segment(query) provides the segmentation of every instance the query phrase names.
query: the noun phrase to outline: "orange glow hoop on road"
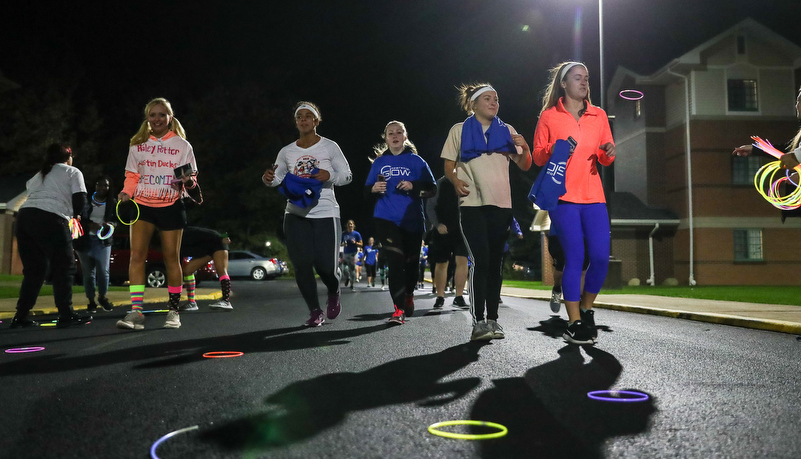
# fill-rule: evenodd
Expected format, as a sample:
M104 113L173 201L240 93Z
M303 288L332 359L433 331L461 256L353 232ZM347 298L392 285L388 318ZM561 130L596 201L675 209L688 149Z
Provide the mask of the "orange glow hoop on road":
M244 353L237 351L214 351L212 352L208 352L201 355L205 358L227 358L238 357L244 355Z

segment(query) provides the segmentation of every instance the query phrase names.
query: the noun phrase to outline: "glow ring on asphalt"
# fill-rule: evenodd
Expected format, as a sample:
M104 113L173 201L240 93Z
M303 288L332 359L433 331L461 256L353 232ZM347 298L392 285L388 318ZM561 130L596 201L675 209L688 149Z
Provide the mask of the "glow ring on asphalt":
M139 312L143 314L152 313L165 313L169 312L169 309L160 309L156 310L142 310ZM126 312L129 313L135 312L131 310L130 310Z
M163 436L153 443L150 450L150 454L152 459L161 459L156 454L156 450L160 444L172 437L182 433L190 431L199 429L198 425L188 427L171 432Z
M631 89L627 89L619 92L619 96L624 99L627 100L634 101L642 99L644 97L644 93L640 91ZM623 95L626 94L635 94L635 96Z
M111 237L114 233L115 229L113 225L106 223L100 227L97 231L96 234L99 240L105 240ZM109 227L108 231L105 235L103 234L102 233L104 227Z
M7 349L6 348L5 353L11 353L9 354L18 353L25 353L36 352L41 351L45 349L45 347L37 346L39 347L31 347L13 348Z
M508 433L508 429L504 426L500 424L486 421L468 420L454 420L435 423L428 427L428 433L446 438L466 440L481 440L499 438L504 436ZM483 434L466 434L456 433L438 430L440 427L455 426L458 425L473 425L484 426L499 429L498 432Z
M238 357L244 355L244 352L234 351L214 351L212 352L207 352L202 355L205 358L227 358Z
M123 224L127 226L130 226L134 224L138 219L140 215L140 209L138 205L132 198L127 201L131 202L135 205L136 209L136 217L130 222L126 222L121 219L119 215L119 209L120 203L124 202L122 201L118 201L116 207L116 211L118 220Z
M587 394L590 399L609 402L638 402L647 401L649 398L648 394L636 391L616 390L599 390L597 391L592 391ZM630 396L626 398L618 397L621 395Z
M56 323L42 323L41 322L40 327L55 327L56 325Z

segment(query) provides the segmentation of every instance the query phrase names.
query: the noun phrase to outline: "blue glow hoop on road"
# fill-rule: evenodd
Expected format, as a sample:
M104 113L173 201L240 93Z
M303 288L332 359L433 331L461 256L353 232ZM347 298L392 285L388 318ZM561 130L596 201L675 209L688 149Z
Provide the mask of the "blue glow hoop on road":
M638 391L616 390L600 390L596 391L592 391L587 394L590 399L609 402L641 402L649 400L649 395Z
M466 440L479 440L492 439L502 437L508 433L508 429L504 426L500 424L491 422L472 420L454 420L435 423L428 427L428 433L446 438ZM455 426L457 425L473 425L484 426L498 429L500 431L486 434L463 434L438 430L440 427Z
M114 227L114 226L108 223L106 223L100 227L97 231L96 235L97 235L98 239L103 240L110 238L114 233L115 228ZM103 229L104 227L108 227L109 228L106 234L102 234Z
M118 220L123 224L127 226L130 226L134 224L138 219L140 215L140 210L138 205L133 199L129 199L128 201L133 203L136 208L136 216L132 221L128 222L124 221L120 218L119 211L119 207L122 202L121 200L117 202L116 208L116 212Z
M188 427L171 432L163 436L153 443L150 450L150 454L152 459L161 459L156 454L156 450L160 444L176 435L186 432L199 429L198 425Z

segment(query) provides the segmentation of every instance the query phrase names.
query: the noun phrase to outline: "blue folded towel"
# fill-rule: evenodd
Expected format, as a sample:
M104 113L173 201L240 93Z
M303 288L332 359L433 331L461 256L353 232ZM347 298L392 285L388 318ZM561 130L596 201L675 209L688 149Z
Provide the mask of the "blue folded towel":
M293 174L287 173L283 181L278 187L278 191L283 195L293 204L302 208L307 208L315 205L319 199L323 183L317 179L300 177ZM319 169L313 169L312 174L318 173Z
M555 142L552 154L547 164L542 169L532 187L528 196L529 200L537 205L540 209L548 211L553 210L557 206L559 198L566 193L565 177L566 169L566 163L570 156L571 152L571 146L569 142L565 140L560 139Z

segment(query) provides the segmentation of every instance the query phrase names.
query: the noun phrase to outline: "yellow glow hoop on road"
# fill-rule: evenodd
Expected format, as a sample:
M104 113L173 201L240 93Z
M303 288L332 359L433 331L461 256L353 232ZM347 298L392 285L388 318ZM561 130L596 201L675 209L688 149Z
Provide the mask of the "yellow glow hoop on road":
M132 199L127 200L135 205L136 209L136 217L130 222L126 222L121 219L119 213L119 209L120 203L124 202L120 200L117 203L116 208L116 212L118 220L124 225L129 226L133 225L138 219L140 215L140 210L138 204Z
M505 436L508 432L507 428L500 424L491 422L472 420L453 420L451 421L445 421L432 424L428 428L429 433L446 438L466 440L482 440L498 438ZM498 429L500 431L486 434L463 434L437 430L442 427L453 426L457 425L473 425L484 426Z

